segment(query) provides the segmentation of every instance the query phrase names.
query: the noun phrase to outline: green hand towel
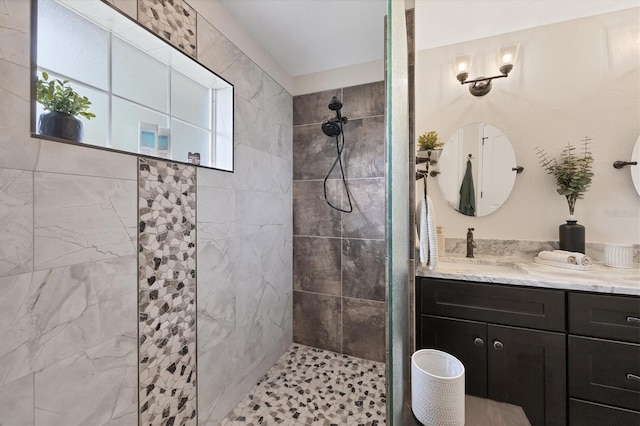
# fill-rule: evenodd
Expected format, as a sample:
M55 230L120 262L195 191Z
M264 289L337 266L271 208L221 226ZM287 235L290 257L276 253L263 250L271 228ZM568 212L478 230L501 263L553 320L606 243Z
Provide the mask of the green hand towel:
M460 193L459 212L465 215L470 216L475 216L475 194L472 173L472 165L470 159L468 159L467 164L466 170L460 189Z

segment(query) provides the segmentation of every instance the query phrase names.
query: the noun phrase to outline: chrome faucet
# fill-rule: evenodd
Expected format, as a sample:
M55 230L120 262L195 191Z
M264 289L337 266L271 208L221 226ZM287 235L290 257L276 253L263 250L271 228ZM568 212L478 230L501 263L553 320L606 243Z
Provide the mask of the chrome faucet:
M468 228L467 236L466 238L467 248L467 252L466 257L469 258L474 258L473 249L476 248L476 243L474 239L473 234L474 228Z

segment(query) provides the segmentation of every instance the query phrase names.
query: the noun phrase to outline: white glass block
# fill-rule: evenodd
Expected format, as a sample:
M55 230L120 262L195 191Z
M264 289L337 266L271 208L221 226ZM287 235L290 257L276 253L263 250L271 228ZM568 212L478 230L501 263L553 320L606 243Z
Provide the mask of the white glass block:
M210 132L175 119L171 119L171 147L172 153L171 158L177 161L188 162L188 152L196 152L200 153L200 164L206 166L211 166L211 136Z
M83 122L83 138L82 143L104 147L107 147L108 131L108 94L83 85L76 81L70 81L69 84L80 96L87 96L92 103L88 112L94 113L96 117L89 120L81 116L76 117ZM40 115L46 112L40 103L36 103L36 133L38 130L38 122ZM60 79L62 78L54 74L49 74L49 80L54 79Z
M212 113L211 94L211 90L195 81L172 69L171 72L171 115L195 125L207 129L211 129Z
M38 11L37 60L38 66L47 70L55 72L104 90L108 89L108 57L109 33L52 0L38 0Z
M215 154L211 165L213 167L225 170L233 170L233 87L229 87L231 88L215 90Z
M112 129L111 148L137 153L138 151L138 130L140 122L158 125L160 127L168 127L168 116L119 98L114 96L112 99Z
M141 104L161 112L168 112L169 67L117 37L112 38L112 90L114 94Z

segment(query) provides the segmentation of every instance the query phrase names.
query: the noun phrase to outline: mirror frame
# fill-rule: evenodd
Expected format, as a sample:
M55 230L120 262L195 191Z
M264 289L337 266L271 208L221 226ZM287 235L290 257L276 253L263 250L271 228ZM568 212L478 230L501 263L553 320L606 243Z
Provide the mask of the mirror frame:
M502 130L490 123L484 122L475 122L471 123L467 123L457 128L445 141L438 163L438 186L446 204L454 209L458 213L470 217L484 217L493 213L503 206L510 196L515 185L516 176L520 171L518 167L514 149L510 139L506 136ZM477 214L479 205L478 201L482 196L482 191L479 187L481 183L480 174L485 166L480 166L477 161L473 165L472 173L478 177L474 182L475 201L476 207L474 216L466 215L459 211L459 206L453 205L445 195L446 190L443 190L444 181L443 174L442 159L447 157L447 149L452 150L451 139L455 137L460 130L468 128L472 126L479 129L478 136L478 145L480 142L480 138L485 139L481 130L483 125L488 126L500 133L508 144L510 151L505 154L513 158L512 164L509 164L509 172L513 174L510 183L507 194L497 207L481 215ZM481 160L485 163L482 153L476 153L473 157L471 152L468 156L472 156L471 161L475 160ZM468 158L465 151L461 160L460 160L463 165ZM462 176L466 174L464 166L462 166ZM462 184L463 176L460 179L460 185L457 185L458 190Z

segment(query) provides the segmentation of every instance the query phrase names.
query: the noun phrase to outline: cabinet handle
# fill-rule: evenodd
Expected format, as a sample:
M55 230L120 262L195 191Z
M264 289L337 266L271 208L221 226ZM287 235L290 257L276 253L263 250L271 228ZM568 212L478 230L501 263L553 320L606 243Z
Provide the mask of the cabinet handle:
M640 318L635 317L631 316L629 316L625 319L627 319L627 322L631 323L640 324Z
M640 381L640 376L634 374L628 373L627 375L627 379L631 380Z
M502 350L504 347L503 343L497 340L495 341L494 341L493 345L496 350Z
M474 343L476 346L481 347L484 345L484 341L480 338L475 338Z

